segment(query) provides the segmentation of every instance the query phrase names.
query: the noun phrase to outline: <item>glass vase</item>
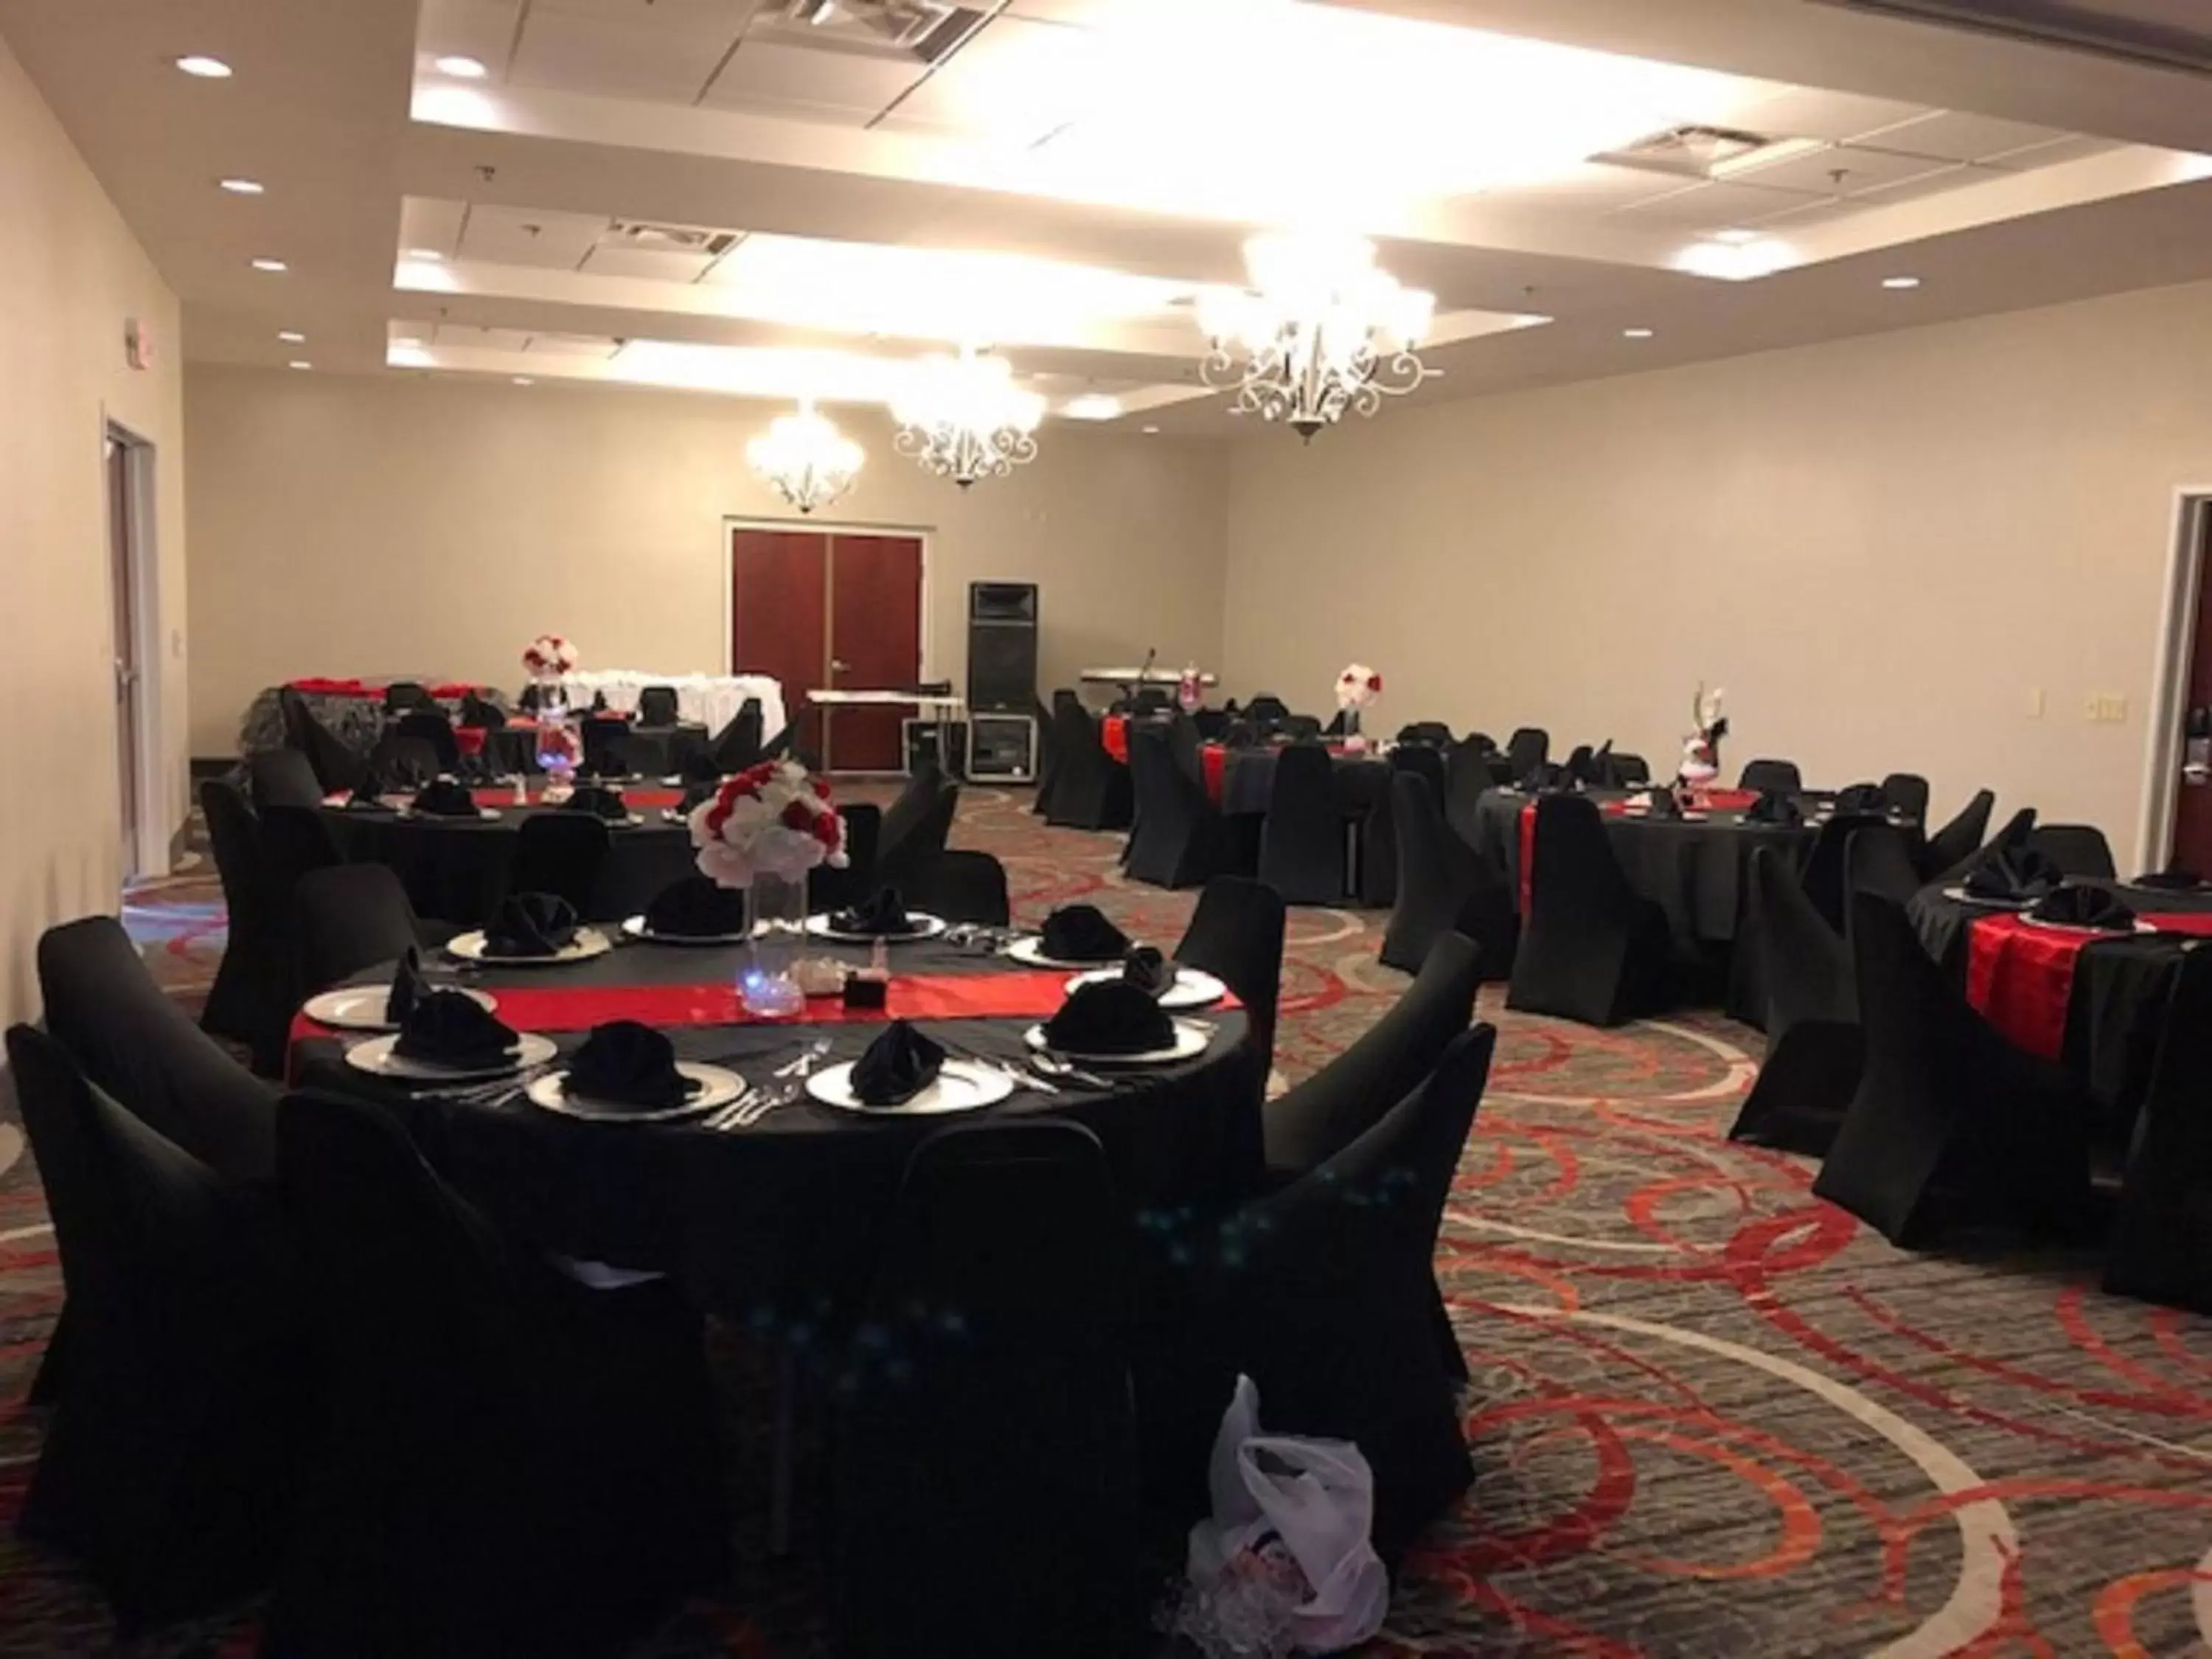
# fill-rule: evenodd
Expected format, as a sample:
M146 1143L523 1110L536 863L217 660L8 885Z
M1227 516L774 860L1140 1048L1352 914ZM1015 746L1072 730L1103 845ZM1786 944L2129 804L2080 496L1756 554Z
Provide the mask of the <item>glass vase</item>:
M757 1018L791 1018L803 1012L805 999L795 971L805 939L807 890L805 877L794 880L765 872L756 872L747 892L748 956L739 980L740 1000L747 1011Z
M1345 752L1355 755L1364 753L1368 746L1361 730L1361 712L1358 705L1347 705L1342 708L1342 747Z

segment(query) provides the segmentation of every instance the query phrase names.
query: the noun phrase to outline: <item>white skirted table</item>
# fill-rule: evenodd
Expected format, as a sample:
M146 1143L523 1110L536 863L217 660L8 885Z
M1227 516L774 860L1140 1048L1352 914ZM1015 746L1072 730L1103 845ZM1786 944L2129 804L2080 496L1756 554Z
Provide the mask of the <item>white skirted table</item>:
M609 708L618 713L634 712L644 688L663 684L676 690L681 720L706 726L710 733L719 732L736 715L748 697L760 700L763 739L773 738L789 724L782 686L775 678L760 675L680 675L614 669L572 672L562 677L572 705L588 704L595 694L604 694Z

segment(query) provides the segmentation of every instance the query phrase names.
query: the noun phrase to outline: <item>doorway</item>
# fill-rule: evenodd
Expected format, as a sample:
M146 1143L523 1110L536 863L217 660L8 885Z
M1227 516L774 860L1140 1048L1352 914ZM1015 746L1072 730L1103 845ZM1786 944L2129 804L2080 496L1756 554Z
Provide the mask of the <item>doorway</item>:
M920 533L860 528L764 526L733 523L730 529L729 572L730 659L732 671L769 674L782 683L796 748L819 757L825 771L890 773L903 770L901 720L912 710L894 707L844 708L827 715L806 699L811 690L911 691L922 678L926 538Z
M2141 840L2144 868L2159 869L2178 866L2212 876L2212 487L2182 490L2178 498L2160 675L2148 731L2148 784Z
M153 683L147 671L158 657L149 641L157 636L154 603L155 447L112 422L105 430L104 457L111 596L112 686L118 819L118 866L124 883L167 869L167 861L161 844L160 781L152 763L149 739L156 728L152 703Z

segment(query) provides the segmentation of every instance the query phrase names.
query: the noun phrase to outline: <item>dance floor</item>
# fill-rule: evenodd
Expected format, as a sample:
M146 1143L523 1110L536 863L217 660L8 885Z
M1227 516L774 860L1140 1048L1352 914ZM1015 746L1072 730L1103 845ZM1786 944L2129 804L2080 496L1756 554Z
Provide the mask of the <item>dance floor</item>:
M1907 1255L1810 1194L1811 1164L1722 1139L1758 1062L1759 1034L1702 1012L1607 1032L1504 1012L1493 988L1482 1009L1502 1030L1499 1062L1463 1162L1441 1247L1442 1275L1474 1378L1464 1409L1479 1477L1465 1504L1404 1565L1376 1655L1559 1656L2185 1654L2212 1644L2212 1322L2103 1296L2089 1258L1981 1246ZM16 1127L0 1127L0 1656L105 1651L112 1637L99 1600L70 1569L15 1540L13 1525L39 1445L40 1417L23 1403L62 1290L37 1182ZM1115 838L1042 828L1020 796L969 790L953 840L1006 860L1023 918L1080 896L1097 902L1135 935L1171 942L1193 899L1121 883ZM726 1603L690 1607L637 1652L768 1659L821 1652L819 1579L761 1560L765 1452L756 1431L732 1429L730 1483L740 1498L742 1576ZM1293 911L1279 1069L1301 1076L1367 1026L1407 981L1376 964L1380 914ZM222 946L221 900L208 873L192 872L134 894L128 920L164 982L188 1000L204 988ZM250 1654L252 1610L125 1650L150 1656ZM716 1344L734 1398L757 1386L755 1359L732 1337Z

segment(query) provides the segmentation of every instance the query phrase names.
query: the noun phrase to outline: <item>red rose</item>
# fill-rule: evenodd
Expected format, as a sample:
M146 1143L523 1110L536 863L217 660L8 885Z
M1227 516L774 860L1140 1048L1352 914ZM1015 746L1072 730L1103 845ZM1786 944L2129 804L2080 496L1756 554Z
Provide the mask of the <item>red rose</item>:
M842 822L836 813L823 813L816 817L812 824L812 834L830 854L834 854L840 848L842 840Z
M831 798L831 789L825 779L815 778L811 781L812 790L818 799L826 800Z
M1379 694L1382 689L1382 677L1378 674L1370 674L1368 678L1368 688L1370 692Z
M815 815L805 802L795 799L789 803L780 816L780 821L784 827L793 831L813 832L815 829Z

